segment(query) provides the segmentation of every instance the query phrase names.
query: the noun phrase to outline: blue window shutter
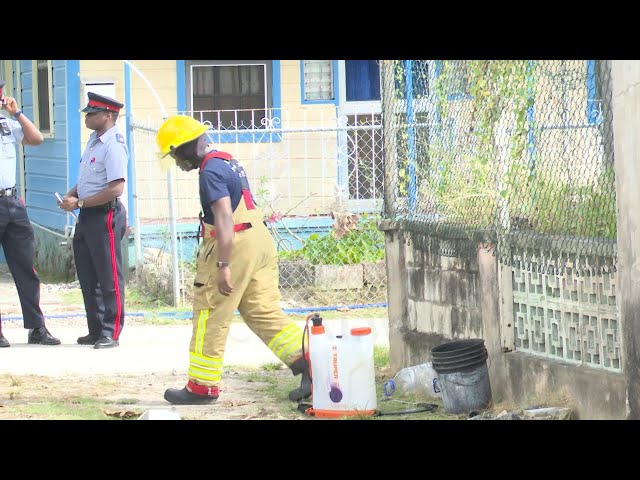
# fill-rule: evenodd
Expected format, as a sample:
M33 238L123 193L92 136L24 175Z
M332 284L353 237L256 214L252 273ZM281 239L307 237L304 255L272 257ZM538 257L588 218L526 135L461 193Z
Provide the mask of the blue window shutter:
M346 89L346 101L367 101L380 100L380 77L379 66L376 60L345 60L345 67Z

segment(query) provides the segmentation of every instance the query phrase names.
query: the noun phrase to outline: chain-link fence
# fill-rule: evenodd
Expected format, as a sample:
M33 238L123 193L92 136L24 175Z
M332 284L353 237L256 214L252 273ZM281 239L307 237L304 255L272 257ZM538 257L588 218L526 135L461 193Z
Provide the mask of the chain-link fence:
M436 242L446 255L473 255L482 243L494 245L501 262L506 265L533 264L542 272L563 272L569 264L577 274L615 269L616 211L610 79L610 66L607 61L551 60L394 60L381 62L382 101L387 179L384 213L386 218L415 233L416 241Z
M222 129L218 122L207 133L218 149L231 153L245 167L256 202L265 214L265 220L279 251L280 288L285 308L303 308L386 305L386 269L384 261L384 235L376 228L382 209L383 160L380 113L339 116L335 111L326 117L288 121L286 111L261 112L259 126L250 121L246 129ZM134 194L134 253L138 281L169 303L177 303L170 298L173 290L177 302L189 303L198 245L198 214L200 210L197 174L182 172L174 167L167 173L160 168L155 138L159 123L132 121L131 126L131 156L135 165ZM200 112L190 112L197 118L210 123L210 118Z

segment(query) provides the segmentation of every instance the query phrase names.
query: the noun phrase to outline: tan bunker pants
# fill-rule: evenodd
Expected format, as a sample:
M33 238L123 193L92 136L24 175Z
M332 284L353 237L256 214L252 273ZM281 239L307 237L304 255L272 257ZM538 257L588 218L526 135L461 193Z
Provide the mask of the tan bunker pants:
M219 293L217 285L217 270L218 252L214 226L204 223L204 237L197 259L197 270L194 282L193 331L190 347L189 367L188 372L189 380L199 385L210 387L220 385L223 368L223 359L229 328L236 310L238 310L246 324L271 350L278 358L288 366L302 356L302 329L285 315L280 306L281 296L278 285L278 258L275 244L263 222L263 215L259 208L248 210L242 200L233 215L234 224L250 222L251 228L234 233L232 253L230 260L231 278L234 290L231 295L225 296Z

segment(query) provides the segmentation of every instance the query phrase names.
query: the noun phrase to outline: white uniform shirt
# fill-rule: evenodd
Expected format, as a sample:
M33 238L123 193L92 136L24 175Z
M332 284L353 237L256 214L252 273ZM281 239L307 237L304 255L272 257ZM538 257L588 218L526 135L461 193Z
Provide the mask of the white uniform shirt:
M0 189L6 189L14 187L16 184L17 149L16 144L21 143L24 137L24 133L20 124L17 120L10 119L0 115Z
M128 155L128 150L123 136L115 125L99 138L94 130L91 134L81 160L77 185L78 198L83 199L92 196L104 189L112 181L120 179L126 179Z

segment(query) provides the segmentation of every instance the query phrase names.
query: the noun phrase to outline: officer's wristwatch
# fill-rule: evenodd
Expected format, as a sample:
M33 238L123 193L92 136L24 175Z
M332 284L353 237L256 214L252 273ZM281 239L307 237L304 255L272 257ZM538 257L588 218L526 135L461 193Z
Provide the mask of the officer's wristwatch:
M229 266L229 262L224 262L218 261L216 264L218 268L227 267Z
M83 208L85 201L83 200L78 200L78 208Z

